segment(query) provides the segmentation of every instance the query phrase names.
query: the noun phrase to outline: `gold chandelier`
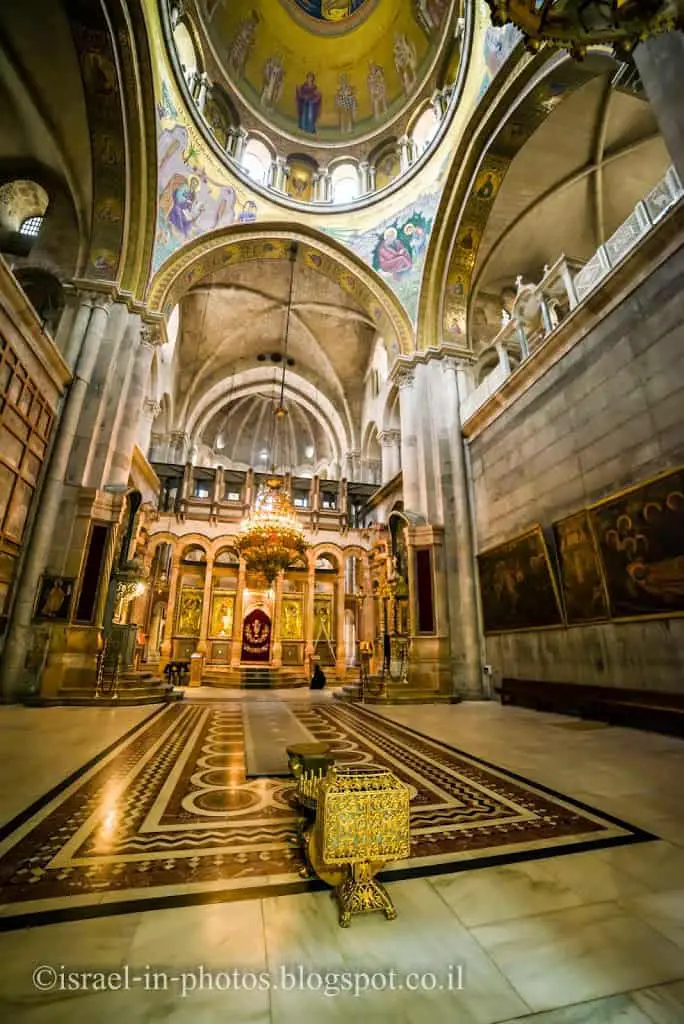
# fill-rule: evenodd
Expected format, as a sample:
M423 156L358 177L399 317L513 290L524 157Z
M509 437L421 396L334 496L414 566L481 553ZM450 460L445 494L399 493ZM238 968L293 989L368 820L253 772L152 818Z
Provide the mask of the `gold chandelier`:
M681 0L487 0L494 25L513 23L523 32L528 49L536 50L544 43L568 49L573 57L581 59L590 45L611 45L623 56L628 55L637 43L653 35L682 26Z
M289 293L286 317L279 402L274 409L273 426L271 440L271 474L259 488L254 505L240 525L237 538L237 547L245 561L248 569L264 577L270 586L280 571L285 569L296 558L305 553L309 546L305 538L290 497L284 487L284 479L274 474L277 466L276 453L280 436L285 432L285 424L288 413L284 403L284 394L287 357L287 348L297 246L294 242L289 251L291 266ZM283 455L286 448L283 441Z

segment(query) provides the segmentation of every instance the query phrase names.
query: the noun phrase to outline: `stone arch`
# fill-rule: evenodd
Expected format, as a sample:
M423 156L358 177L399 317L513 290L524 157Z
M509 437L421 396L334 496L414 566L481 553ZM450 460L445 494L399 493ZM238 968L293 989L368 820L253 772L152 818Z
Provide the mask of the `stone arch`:
M297 374L290 372L285 387L285 397L300 404L313 416L323 429L330 444L334 459L339 463L343 452L352 447L350 427L345 425L339 412L326 396L317 393L315 402L306 391L306 381ZM207 391L197 403L188 416L185 429L189 435L199 437L210 420L226 403L228 398L234 402L247 395L258 393L262 390L266 381L264 374L269 372L258 368L253 368L231 378L230 396L226 394L224 381L220 381Z
M418 314L418 335L438 344L445 340L468 347L467 324L470 306L472 274L476 262L477 248L501 182L515 156L551 111L578 88L601 71L591 64L579 65L562 52L549 57L546 50L530 59L514 80L500 71L479 107L472 128L455 149L428 246ZM489 173L496 189L485 200L477 193ZM521 42L506 61L511 68L518 62L523 47Z
M293 241L300 243L306 259L323 274L336 281L365 308L384 337L395 339L401 353L411 353L415 347L415 336L409 317L398 299L388 285L358 257L340 243L313 228L297 225L283 226L282 222L267 222L262 224L233 225L204 234L176 251L159 269L150 282L147 291L147 308L160 316L167 315L188 290L215 270L247 259L265 257L278 243L283 250Z

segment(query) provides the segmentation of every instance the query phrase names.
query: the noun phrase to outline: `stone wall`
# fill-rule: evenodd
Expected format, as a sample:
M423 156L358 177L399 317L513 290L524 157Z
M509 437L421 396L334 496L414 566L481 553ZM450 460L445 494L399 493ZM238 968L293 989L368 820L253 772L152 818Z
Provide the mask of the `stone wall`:
M536 521L548 526L555 520L635 482L684 463L684 248L669 256L657 269L524 393L470 442L475 510L477 551L516 536ZM495 673L510 677L665 690L684 690L684 617L498 635L486 638L486 656Z

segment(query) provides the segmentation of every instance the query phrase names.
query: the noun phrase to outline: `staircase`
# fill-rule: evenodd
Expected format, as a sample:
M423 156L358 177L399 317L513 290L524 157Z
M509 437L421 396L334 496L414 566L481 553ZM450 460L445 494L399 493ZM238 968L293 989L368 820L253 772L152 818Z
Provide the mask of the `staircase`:
M116 681L104 674L98 693L95 679L91 685L69 686L62 687L56 697L46 698L36 695L25 700L26 704L37 705L100 706L117 707L169 703L183 699L183 693L151 672L147 671L122 671Z
M227 668L205 667L202 677L202 685L219 688L263 689L307 687L308 685L305 669L301 667L274 668L257 666L243 666L239 669Z
M370 676L366 685L364 698L361 692L361 687L359 682L344 685L333 692L333 699L346 703L361 702L368 704L405 704L428 703L458 703L461 699L454 695L411 685L410 682L388 679L383 682L382 676Z

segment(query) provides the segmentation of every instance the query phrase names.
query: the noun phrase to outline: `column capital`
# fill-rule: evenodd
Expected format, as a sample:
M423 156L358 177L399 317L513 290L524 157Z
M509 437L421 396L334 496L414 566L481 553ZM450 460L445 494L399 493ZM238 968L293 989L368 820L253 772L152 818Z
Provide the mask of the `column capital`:
M393 374L394 380L400 390L407 390L413 387L415 380L415 367L412 365L404 365L398 364Z
M161 328L158 323L151 323L143 322L140 331L140 340L141 344L152 348L156 348L163 344L163 338Z
M153 399L146 397L143 402L143 414L154 421L161 411L161 403Z
M383 447L392 447L400 443L401 435L401 431L398 429L387 429L385 430L379 431L377 436Z

